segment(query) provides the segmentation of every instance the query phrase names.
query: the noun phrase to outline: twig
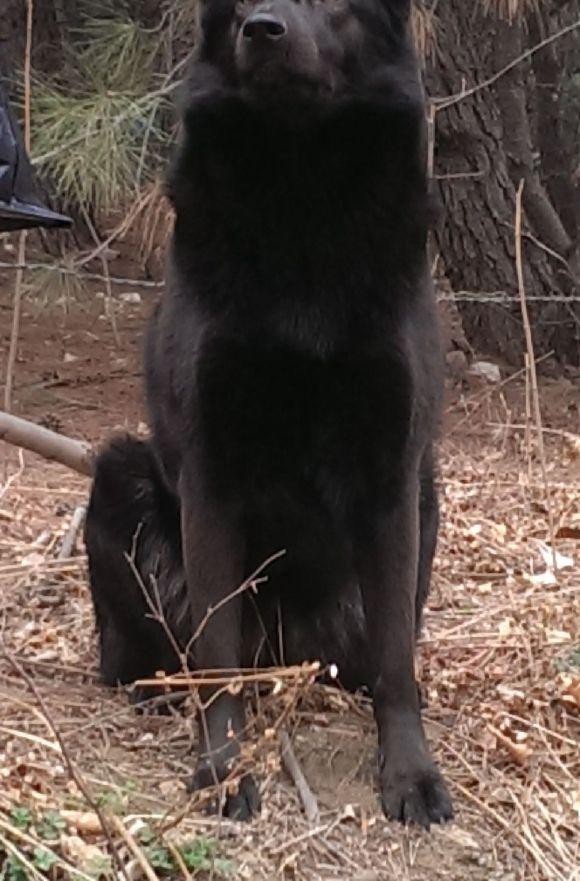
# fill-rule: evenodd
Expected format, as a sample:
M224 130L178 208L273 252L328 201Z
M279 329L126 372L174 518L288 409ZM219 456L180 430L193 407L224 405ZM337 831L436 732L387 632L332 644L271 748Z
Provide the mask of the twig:
M526 299L522 252L522 198L525 180L521 179L516 196L515 242L517 278L525 336L531 389L531 396L534 412L538 448L548 516L553 568L554 574L558 572L555 542L555 526L551 495L547 473L542 423L540 400L538 388L536 364L534 350L533 339Z
M185 686L193 688L222 685L226 686L231 685L235 687L241 684L245 685L255 683L287 680L291 682L297 678L306 678L320 675L320 663L316 661L290 667L256 668L248 668L201 670L186 675L182 673L161 676L153 678L145 678L136 680L135 684L146 686L166 686L170 687Z
M0 653L24 681L36 699L45 721L59 746L62 757L70 776L87 802L98 818L104 835L109 846L111 854L120 873L126 881L130 881L124 865L112 835L106 818L98 803L94 799L81 774L77 769L70 756L62 735L55 724L44 699L35 682L6 647L3 641L0 637Z
M102 251L101 245L102 245L95 227L90 218L87 210L83 208L83 214L85 222L95 243L97 255L101 263L106 290L105 309L106 314L111 324L115 344L119 349L121 344L114 310L111 279L108 262Z
M281 758L283 766L293 782L301 799L307 819L312 823L318 823L320 818L320 813L317 800L310 787L303 773L295 754L287 730L283 729L279 733L279 738L281 746Z
M580 19L561 29L557 32L549 36L514 59L506 66L484 81L447 98L434 98L432 101L437 111L443 110L448 108L492 85L505 75L524 61L530 58L536 53L564 36L580 28Z
M87 255L75 261L74 266L75 270L81 268L98 256L117 238L123 236L147 205L152 196L152 190L134 202L132 206L123 219L108 236Z
M83 524L86 513L86 506L80 505L75 510L72 517L70 525L63 538L61 546L57 558L58 560L68 559L72 554L78 533Z
M563 429L555 429L542 427L543 434L561 438L570 442L575 442L580 441L580 436L574 434ZM491 421L487 423L491 427L501 428L508 431L521 431L526 429L527 425L524 423L512 423L508 425L500 422Z
M527 477L528 491L533 479L533 473L531 449L532 413L531 390L531 369L529 352L524 353L525 377L525 445L527 465Z
M187 644L185 652L186 658L189 654L191 649L207 625L210 619L225 605L239 595L245 592L249 589L254 589L262 572L271 564L286 554L286 550L283 549L273 554L260 565L241 585L232 592L223 598L213 606L208 606L207 610L195 631Z
M373 870L363 871L362 873L352 877L349 881L380 881L379 873Z
M175 862L178 866L185 880L186 881L194 881L192 874L189 871L181 854L176 846L170 841L164 838L163 837L163 842L170 852Z
M4 497L13 483L17 482L22 475L24 471L25 464L22 449L19 449L18 453L19 457L19 466L16 471L5 479L0 491L0 501ZM2 438L1 431L0 432L0 439Z
M12 395L14 375L19 338L22 306L23 278L24 270L19 268L16 274L11 332L6 371L4 398L4 408L8 413L12 408ZM31 86L31 58L33 7L33 0L27 0L26 37L24 73L24 138L26 150L30 153L30 108ZM18 262L20 266L25 263L26 253L27 230L20 232L18 251Z
M135 838L125 826L121 818L114 815L112 819L115 827L123 839L133 856L135 857L148 881L159 881L157 874L155 873L146 857Z

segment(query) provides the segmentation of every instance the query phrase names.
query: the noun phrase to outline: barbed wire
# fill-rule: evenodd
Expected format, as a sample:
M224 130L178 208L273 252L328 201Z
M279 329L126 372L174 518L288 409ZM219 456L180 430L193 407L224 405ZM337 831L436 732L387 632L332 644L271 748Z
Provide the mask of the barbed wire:
M83 280L109 282L118 286L130 286L161 290L165 287L165 282L142 279L112 276L108 279L102 274L91 272L81 272L74 268L58 265L39 263L10 263L0 261L0 269L15 270L48 271L70 276L77 276ZM501 305L521 303L519 297L502 290L490 292L480 292L461 290L435 294L438 302L474 302ZM538 302L571 304L580 302L580 295L553 294L549 295L532 295L526 295L526 300L531 303Z
M56 272L68 276L75 276L83 280L92 281L90 280L106 282L110 281L111 284L120 285L128 285L161 289L166 285L163 281L158 282L146 279L140 279L117 277L112 276L108 278L101 274L90 272L81 272L77 269L59 265L38 263L27 263L23 264L15 263L9 263L0 261L0 269L24 270Z
M486 302L498 304L520 303L520 297L511 295L504 291L490 292L480 292L458 291L441 294L437 294L437 301L466 302ZM552 295L526 295L527 302L568 303L566 304L580 303L580 295L573 295L556 294Z

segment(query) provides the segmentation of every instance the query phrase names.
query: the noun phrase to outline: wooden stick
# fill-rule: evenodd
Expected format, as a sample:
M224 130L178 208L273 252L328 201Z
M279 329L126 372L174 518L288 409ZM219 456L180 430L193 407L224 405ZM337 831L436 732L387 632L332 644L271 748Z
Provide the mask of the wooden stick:
M133 856L137 861L148 881L160 881L156 873L155 873L142 849L132 834L125 826L120 817L113 816L112 820L115 827L121 836Z
M295 754L288 734L286 730L282 729L279 734L279 738L281 746L281 757L283 766L295 785L305 811L305 814L309 822L314 823L319 822L320 814L317 800L310 787L299 764Z
M0 410L0 439L8 443L31 451L47 459L55 461L89 477L93 475L93 464L94 454L90 446L84 442L72 439Z
M529 373L531 389L531 400L533 405L538 448L548 516L553 570L557 576L558 570L555 542L555 524L549 483L547 473L541 412L533 339L527 306L524 277L522 250L522 199L525 180L521 179L516 196L515 240L516 258L516 267L520 300L528 360Z
M63 538L57 559L61 560L66 559L72 556L78 532L82 528L86 513L86 506L80 505L75 510L68 529Z

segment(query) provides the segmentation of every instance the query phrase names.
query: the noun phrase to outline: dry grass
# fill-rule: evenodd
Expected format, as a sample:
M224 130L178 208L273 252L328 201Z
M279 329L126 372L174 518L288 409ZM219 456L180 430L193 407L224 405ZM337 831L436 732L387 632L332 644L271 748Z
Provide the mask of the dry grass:
M525 439L520 398L515 405L504 388L471 394L454 407L443 451L444 516L433 591L420 653L421 677L429 704L426 714L429 733L456 800L457 820L430 835L385 824L377 809L371 783L374 754L373 724L368 704L332 689L309 684L310 672L292 674L284 684L262 688L255 720L257 749L247 760L257 765L264 787L264 815L249 827L212 819L196 811L183 786L193 762L191 715L136 716L123 695L104 690L96 680L94 635L83 556L56 561L61 536L87 485L53 466L27 465L0 497L0 580L2 643L21 670L5 657L0 662L0 864L4 850L5 878L139 878L330 879L475 879L479 881L575 881L580 878L580 624L577 564L580 535L580 471L571 439L579 426L567 422L546 435L546 450L558 539L559 572L550 573L551 556L546 550L548 520L533 439ZM291 729L296 753L320 805L320 822L309 826L296 792L279 771L279 749L271 731L282 717ZM70 772L52 728L56 728L75 771L90 794L90 803ZM93 806L102 811L109 840Z

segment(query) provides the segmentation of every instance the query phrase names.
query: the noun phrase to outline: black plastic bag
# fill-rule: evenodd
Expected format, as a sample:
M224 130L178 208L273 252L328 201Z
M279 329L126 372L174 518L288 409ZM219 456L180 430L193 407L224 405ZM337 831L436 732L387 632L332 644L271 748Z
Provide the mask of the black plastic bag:
M32 166L27 155L23 141L15 119L0 88L0 232L35 227L66 227L71 225L70 218L47 209L37 197Z

